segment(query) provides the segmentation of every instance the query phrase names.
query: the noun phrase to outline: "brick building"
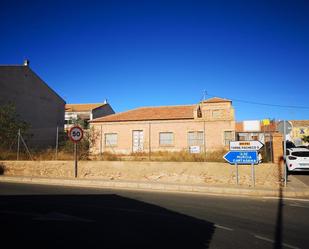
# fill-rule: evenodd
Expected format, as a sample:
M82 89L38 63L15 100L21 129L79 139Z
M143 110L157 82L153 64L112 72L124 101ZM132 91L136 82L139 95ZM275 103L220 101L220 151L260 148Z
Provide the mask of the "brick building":
M90 124L98 135L92 150L93 155L105 152L129 154L136 152L171 151L193 150L197 152L212 151L226 148L231 140L235 140L235 124L234 111L231 100L218 98L212 98L193 105L171 106L149 107L144 107L92 120Z

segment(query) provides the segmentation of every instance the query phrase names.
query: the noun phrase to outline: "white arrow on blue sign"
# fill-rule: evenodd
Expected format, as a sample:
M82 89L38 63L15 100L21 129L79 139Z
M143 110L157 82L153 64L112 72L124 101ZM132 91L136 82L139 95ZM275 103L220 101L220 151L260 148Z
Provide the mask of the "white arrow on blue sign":
M257 151L230 151L226 153L223 158L228 162L231 164L257 164L258 162L258 158Z

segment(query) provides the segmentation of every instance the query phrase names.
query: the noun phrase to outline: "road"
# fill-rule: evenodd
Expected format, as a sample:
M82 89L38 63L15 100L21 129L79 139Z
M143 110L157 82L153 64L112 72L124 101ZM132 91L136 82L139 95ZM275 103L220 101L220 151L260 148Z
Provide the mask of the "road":
M1 244L6 243L13 248L20 246L32 248L155 248L216 248L220 249L229 248L309 248L309 200L293 199L255 198L172 193L84 188L36 185L26 184L0 183L0 204Z
M294 171L293 176L293 177L297 178L299 180L304 183L309 187L309 172L303 172L295 173Z

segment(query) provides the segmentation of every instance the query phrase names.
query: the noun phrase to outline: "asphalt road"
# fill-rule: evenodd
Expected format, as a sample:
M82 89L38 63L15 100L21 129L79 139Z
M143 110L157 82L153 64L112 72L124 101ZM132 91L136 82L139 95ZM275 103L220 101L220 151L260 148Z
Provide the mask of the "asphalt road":
M292 176L296 178L304 183L309 187L309 172L305 172L295 173L296 172L292 173Z
M16 248L20 246L32 248L175 248L251 248L309 248L309 200L289 199L257 198L222 196L210 196L202 195L137 191L95 189L6 183L0 183L0 204L1 244L8 244L7 248Z

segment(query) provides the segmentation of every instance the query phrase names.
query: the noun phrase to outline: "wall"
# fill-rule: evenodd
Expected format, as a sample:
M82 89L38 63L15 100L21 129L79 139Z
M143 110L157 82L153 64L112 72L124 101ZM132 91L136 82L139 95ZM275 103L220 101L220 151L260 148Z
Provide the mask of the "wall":
M144 130L144 151L148 152L150 147L152 152L157 151L179 151L188 149L187 134L190 131L204 131L206 145L205 143L206 151L211 151L224 148L224 131L235 131L235 121L216 121L190 120L177 120L175 121L157 121L125 122L117 122L95 123L91 124L98 136L95 144L92 149L92 153L95 154L106 151L114 153L121 153L128 154L132 152L132 136L133 130ZM174 146L159 146L159 132L174 132ZM118 133L118 145L114 147L105 146L104 142L106 133ZM151 136L148 135L150 131Z
M80 161L78 165L78 174L79 178L98 179L108 180L153 182L166 183L191 184L197 184L201 185L206 184L218 185L223 184L229 184L236 185L236 171L235 167L226 163L192 162L120 162L98 161ZM74 161L69 161L2 161L1 164L5 165L5 175L31 176L73 178L74 176ZM255 167L256 183L257 186L278 186L281 177L279 167L273 164L262 164ZM240 185L251 185L251 166L239 166L239 179Z
M56 127L59 126L61 130L64 125L64 119L65 101L50 88L27 66L0 66L0 85L1 89L0 94L0 104L11 102L16 105L16 110L22 119L31 125L30 133L34 135L28 143L32 147L39 147L54 146L56 137Z
M102 106L93 110L92 111L93 116L92 119L93 119L105 116L116 113L114 111L109 104L106 104Z

